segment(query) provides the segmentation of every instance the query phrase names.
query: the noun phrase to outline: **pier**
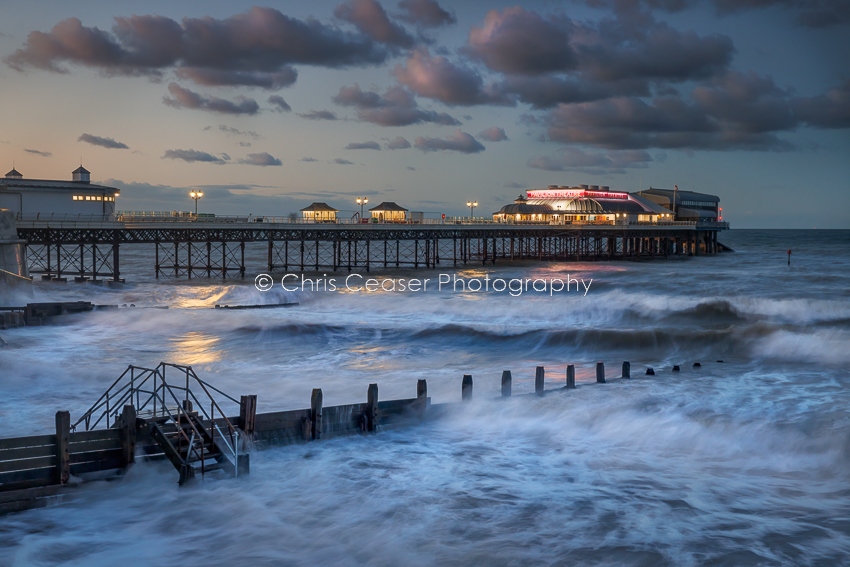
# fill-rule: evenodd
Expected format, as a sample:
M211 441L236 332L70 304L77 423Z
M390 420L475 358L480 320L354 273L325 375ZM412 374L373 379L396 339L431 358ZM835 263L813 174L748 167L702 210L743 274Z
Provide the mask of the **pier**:
M247 243L267 243L266 265L251 267L256 271L343 271L400 268L426 269L495 264L499 260L584 261L657 259L685 255L714 254L725 249L717 234L729 228L728 222L667 221L663 222L568 222L559 224L526 222L520 223L457 219L376 223L330 222L297 222L271 217L137 217L45 215L21 216L16 220L18 237L26 242L28 271L43 278L62 280L72 275L78 281L121 281L120 252L122 246L145 245L153 247L156 278L246 277L245 249Z
M250 451L267 447L315 442L336 437L366 434L402 427L439 417L446 412L481 396L474 388L473 374L463 375L459 390L461 401L431 404L426 379L417 380L414 398L380 401L378 384L368 384L365 402L324 407L322 388L313 388L309 408L257 413L258 395L231 396L198 377L192 367L164 362L153 368L130 365L92 406L73 422L68 411L56 412L55 430L47 434L0 439L0 514L50 505L73 493L75 487L85 482L121 478L131 466L150 461L169 461L176 471L180 486L212 474L236 477L250 473ZM578 388L632 379L630 362L623 362L620 377L607 377L604 362L595 363L595 381L576 385L576 365L570 364L555 372L563 386L545 390L546 368L538 365L534 371L534 391L519 395L513 391L511 370L502 372L500 393L482 394L497 399L526 396L567 395ZM220 405L227 405L233 410L229 415Z

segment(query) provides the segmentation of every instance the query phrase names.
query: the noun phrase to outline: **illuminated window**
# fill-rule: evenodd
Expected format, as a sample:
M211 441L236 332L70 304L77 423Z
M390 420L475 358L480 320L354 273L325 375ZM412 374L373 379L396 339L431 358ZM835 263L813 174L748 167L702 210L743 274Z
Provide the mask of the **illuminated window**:
M101 201L102 200L102 196L96 196L96 199L97 201Z

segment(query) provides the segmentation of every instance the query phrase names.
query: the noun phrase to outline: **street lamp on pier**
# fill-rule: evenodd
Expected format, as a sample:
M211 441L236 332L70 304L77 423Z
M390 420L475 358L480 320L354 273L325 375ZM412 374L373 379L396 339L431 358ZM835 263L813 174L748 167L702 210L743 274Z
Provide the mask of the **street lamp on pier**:
M362 223L364 211L364 207L368 202L368 198L362 197L363 198L357 197L356 202L360 205L361 209L360 214L361 212L360 218Z
M474 208L479 205L477 201L468 201L467 203L467 207L469 207L471 211L470 216L471 214L471 219L474 219Z
M198 200L203 197L203 192L199 191L192 191L190 192L190 196L195 202L195 216L197 216L198 212Z

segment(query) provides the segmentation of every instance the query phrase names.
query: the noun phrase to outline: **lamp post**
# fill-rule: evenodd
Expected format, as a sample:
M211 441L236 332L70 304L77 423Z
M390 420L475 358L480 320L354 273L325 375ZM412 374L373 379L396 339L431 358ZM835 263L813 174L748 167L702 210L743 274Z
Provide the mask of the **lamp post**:
M468 201L467 204L471 211L471 220L474 219L474 208L479 205L477 201Z
M190 192L190 196L195 202L195 216L197 216L198 212L198 201L202 196L203 198L203 192L199 191L192 191Z
M362 223L364 211L364 207L368 202L368 198L362 197L364 198L362 198L357 197L356 202L360 205L361 209L360 213L361 213L360 220Z

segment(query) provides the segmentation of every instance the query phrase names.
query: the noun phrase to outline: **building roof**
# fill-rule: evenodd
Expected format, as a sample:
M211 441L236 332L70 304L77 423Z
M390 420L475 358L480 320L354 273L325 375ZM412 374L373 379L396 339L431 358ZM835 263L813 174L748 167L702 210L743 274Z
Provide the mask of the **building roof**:
M394 202L382 202L382 203L368 210L371 212L406 212L409 210L398 205Z
M550 214L553 210L551 206L547 204L536 204L514 203L503 206L496 214L513 215L519 214L523 215L534 214Z
M718 196L691 191L686 191L680 190L653 188L651 187L647 190L642 191L642 193L647 193L661 195L666 197L672 200L675 193L678 204L683 200L708 201L713 202L719 202L720 200Z
M118 189L111 187L88 184L84 185L85 189L81 189L82 185L79 182L56 180L15 179L6 177L8 178L0 178L0 189L10 187L28 188L37 189L56 189L72 191L78 191L103 190L107 192L120 193Z
M7 173L6 173L5 177L8 178L21 178L23 177L21 173L19 172L13 167L13 169Z
M77 174L75 173L88 174L92 173L87 170L81 165L77 169L72 172L72 173Z
M338 210L330 206L323 202L315 202L307 207L301 209L301 212L338 212Z
M647 210L642 212L651 212L657 214L665 214L673 212L664 206L638 194L633 193L629 196L636 201Z

